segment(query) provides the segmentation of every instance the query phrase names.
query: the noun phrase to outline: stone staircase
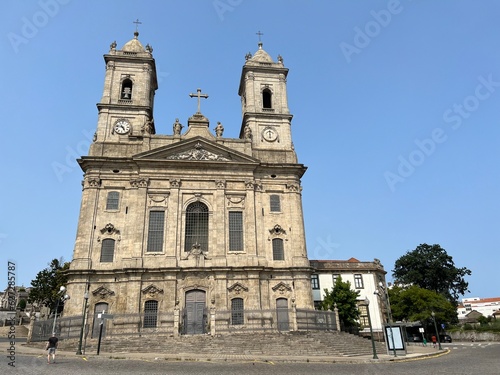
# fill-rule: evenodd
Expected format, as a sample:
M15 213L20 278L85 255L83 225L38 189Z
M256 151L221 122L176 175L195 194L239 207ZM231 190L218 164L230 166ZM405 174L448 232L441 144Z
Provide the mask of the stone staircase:
M207 354L214 355L218 354L235 355L321 356L344 357L367 355L372 355L372 345L370 340L343 332L291 332L289 333L240 333L213 336L207 335L186 335L177 337L167 336L119 337L106 337L102 339L100 351L104 353L116 353L143 352L179 355L187 353ZM63 350L76 350L78 342L74 340L62 340L59 347ZM98 344L96 339L87 340L86 353L96 352ZM382 353L386 351L384 343L376 342L377 353Z

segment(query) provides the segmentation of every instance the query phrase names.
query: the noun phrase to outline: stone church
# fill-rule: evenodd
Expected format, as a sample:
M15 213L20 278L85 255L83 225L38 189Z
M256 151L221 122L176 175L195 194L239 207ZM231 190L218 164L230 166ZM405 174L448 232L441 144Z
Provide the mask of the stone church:
M114 315L112 326L127 333L150 328L172 327L173 332L196 334L210 332L221 319L229 326L245 326L257 312L267 311L270 321L285 329L293 329L289 312L293 309L314 309L311 284L311 269L307 254L302 206L301 179L307 168L298 162L292 141L291 120L287 97L287 70L280 55L275 62L259 43L256 53L245 55L238 92L241 98L242 120L238 138L225 138L223 124L211 125L200 109L207 95L199 88L190 94L197 102L197 111L184 122L172 114L172 133L157 134L153 114L155 93L158 87L155 62L150 45L143 46L136 33L120 50L114 41L104 59L106 68L102 98L98 104L97 128L88 154L77 161L84 172L81 206L73 257L68 275L67 293L71 296L64 309L64 316L79 316L88 308L89 321L101 311ZM189 93L178 93L180 101Z

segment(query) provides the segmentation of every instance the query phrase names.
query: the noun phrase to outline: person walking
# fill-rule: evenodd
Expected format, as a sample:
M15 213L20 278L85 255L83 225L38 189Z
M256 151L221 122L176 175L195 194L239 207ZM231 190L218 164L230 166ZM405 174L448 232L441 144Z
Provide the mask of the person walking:
M56 350L58 343L58 339L55 334L56 333L52 333L52 335L48 340L46 344L47 356L47 364L51 364L50 359L52 355L52 363L55 363L55 358Z
M433 347L436 348L437 343L437 339L435 335L434 334L431 338L432 344L433 342Z

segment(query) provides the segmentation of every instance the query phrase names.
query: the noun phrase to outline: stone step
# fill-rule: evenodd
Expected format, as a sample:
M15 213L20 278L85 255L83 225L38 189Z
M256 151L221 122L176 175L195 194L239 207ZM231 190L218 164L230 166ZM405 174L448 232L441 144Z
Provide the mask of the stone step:
M249 355L286 353L288 355L302 355L349 356L370 355L372 351L371 341L367 339L345 333L331 332L293 332L284 334L239 334L210 336L206 335L181 336L177 337L167 336L117 337L106 337L101 340L101 351L108 353L116 353L133 351L138 352L151 352L175 354L186 353L214 354L218 353L233 354L244 354ZM78 343L73 340L63 340L60 345L61 349L68 346L70 350L76 349ZM97 339L91 339L87 341L86 351L91 352L97 350ZM376 342L377 351L384 352L385 347L384 343Z

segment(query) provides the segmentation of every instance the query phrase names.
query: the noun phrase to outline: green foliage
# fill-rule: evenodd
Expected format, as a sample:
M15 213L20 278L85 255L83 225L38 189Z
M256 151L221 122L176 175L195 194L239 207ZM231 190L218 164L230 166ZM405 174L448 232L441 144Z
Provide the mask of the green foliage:
M69 262L63 263L62 259L54 259L49 263L48 267L38 273L35 279L31 281L31 287L27 302L46 306L50 308L51 311L55 310L57 299L61 297L60 292L60 287L65 285L67 281L67 277L64 271L69 268Z
M455 306L441 294L434 291L421 288L415 285L406 288L397 285L389 290L389 295L392 313L394 320L407 321L413 322L420 321L424 326L427 325L428 330L434 331L432 315L434 311L437 324L439 326L444 322L447 326L457 321L457 312Z
M396 260L392 276L401 285L416 285L422 288L442 294L451 302L456 306L460 295L464 295L468 290L468 282L465 281L464 277L471 274L470 270L464 267L460 268L455 267L452 257L438 244L430 245L424 243L418 246L415 250L407 252L405 255Z
M24 299L21 299L18 304L19 309L22 311L24 311L26 307L27 303L28 302Z
M335 306L337 307L340 322L345 327L353 327L358 325L359 312L357 304L357 300L359 297L359 291L351 290L351 286L349 281L343 282L340 276L338 277L331 291L325 290L325 296L321 306L323 310L334 310Z

